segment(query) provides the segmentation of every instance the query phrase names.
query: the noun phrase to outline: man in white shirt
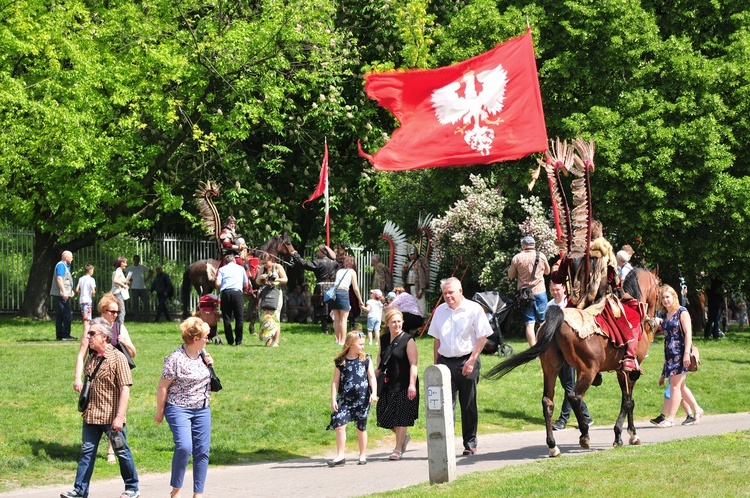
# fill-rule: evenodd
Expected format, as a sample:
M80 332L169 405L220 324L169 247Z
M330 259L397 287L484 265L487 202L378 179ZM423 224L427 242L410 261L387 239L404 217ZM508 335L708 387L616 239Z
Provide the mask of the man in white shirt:
M133 265L128 268L131 275L131 279L130 292L135 313L136 321L147 321L149 316L150 306L150 293L147 287L146 282L153 276L153 270L141 264L140 255L133 255ZM144 320L142 320L141 313L141 303L143 303Z
M571 406L568 398L568 394L573 391L575 382L575 370L567 362L563 360L563 364L558 376L564 391L563 400L560 417L553 423L553 430L557 431L565 429L571 412ZM550 290L553 300L547 303L547 310L552 306L557 306L564 309L567 305L566 289L564 284L552 282L550 285ZM594 424L589 412L585 401L581 401L581 410L584 417L589 421L589 425Z
M455 410L457 392L461 408L462 430L464 451L462 455L474 455L477 450L477 439L478 411L476 401L476 389L480 372L480 355L487 339L493 332L483 308L477 303L464 298L461 283L458 279L451 277L440 282L444 301L436 310L431 323L428 334L434 338L434 363L446 365L450 369L453 406Z

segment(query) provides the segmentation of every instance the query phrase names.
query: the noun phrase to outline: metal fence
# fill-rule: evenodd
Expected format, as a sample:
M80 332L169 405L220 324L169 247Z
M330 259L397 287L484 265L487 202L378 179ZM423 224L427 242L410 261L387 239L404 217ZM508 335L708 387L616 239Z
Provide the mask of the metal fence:
M84 273L84 265L89 263L95 266L94 275L97 285L97 296L110 290L114 260L119 257L128 257L128 263L132 265L132 256L138 254L141 258L141 263L151 269L160 264L170 277L175 287L175 297L168 302L169 312L181 311L179 292L184 271L189 264L197 260L216 257L216 246L214 241L162 233L151 239L138 239L121 235L75 252L71 269L75 283ZM0 312L18 312L22 303L33 257L34 233L28 230L0 230ZM354 257L358 271L358 283L365 301L367 297L372 279L371 257L375 253L359 247L351 247L346 251ZM305 259L315 259L316 247L306 247L303 252ZM189 309L194 309L197 304L198 296L192 291ZM156 299L151 299L151 311L155 311ZM382 261L388 261L388 254L381 254ZM78 310L78 301L74 300L74 309ZM131 311L129 301L125 309Z

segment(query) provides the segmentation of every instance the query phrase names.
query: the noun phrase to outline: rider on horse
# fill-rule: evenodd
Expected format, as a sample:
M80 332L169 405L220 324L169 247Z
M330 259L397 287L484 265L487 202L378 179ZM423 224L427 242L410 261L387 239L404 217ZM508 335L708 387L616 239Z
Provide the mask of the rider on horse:
M591 241L589 249L589 255L591 262L589 274L584 276L584 262L564 257L558 268L553 268L552 282L570 285L570 297L568 303L568 307L586 308L594 315L597 323L607 334L616 347L625 346L624 356L621 361L623 371L629 372L638 369L635 359L640 332L641 319L645 314L633 297L620 291L622 283L618 277L616 258L611 245L604 237L601 222L593 220L591 228ZM616 294L622 294L619 299Z
M245 242L235 231L236 225L236 219L234 216L230 216L225 219L224 227L221 232L219 237L221 242L222 254L222 263L225 256L230 254L235 256L235 261L241 266L247 268L247 264L240 255L240 252L247 249Z

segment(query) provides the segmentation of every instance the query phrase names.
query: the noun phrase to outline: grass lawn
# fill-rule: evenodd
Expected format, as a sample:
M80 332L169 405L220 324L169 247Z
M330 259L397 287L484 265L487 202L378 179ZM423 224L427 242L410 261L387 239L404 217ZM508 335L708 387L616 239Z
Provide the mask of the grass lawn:
M246 336L244 347L209 346L225 389L212 397L213 421L211 464L222 465L320 455L335 449L334 432L324 430L330 418L329 389L333 371L332 357L340 350L331 337L320 334L318 325L282 325L281 348L264 348L256 338ZM71 482L75 473L80 445L80 415L76 409L77 395L72 388L74 362L79 344L54 341L54 323L16 319L0 319L0 367L4 376L0 389L0 491L29 485ZM156 426L153 421L156 387L164 357L181 344L178 324L127 324L138 351L127 421L130 442L139 472L167 472L170 466L172 448L171 435L167 425ZM750 395L744 386L750 384L750 334L733 332L720 342L699 343L704 364L698 373L689 375L689 385L706 413L728 413L748 410ZM542 429L541 398L542 379L539 364L535 362L513 372L500 381L482 380L479 385L480 433L510 431ZM647 419L659 414L663 390L656 385L663 357L661 344L654 346L643 367L647 372L635 388L636 418ZM620 394L614 374L605 374L603 385L588 392L586 399L597 425L612 425L619 409ZM105 465L105 444L100 446L95 479L119 476L116 466ZM432 361L432 340L417 340L420 357L420 374ZM369 427L371 447L391 437L389 432L375 427L374 409ZM412 433L415 440L424 440L424 421L421 417ZM484 357L483 371L500 361L497 357ZM510 341L517 352L525 348L525 342ZM350 427L349 442L353 449L356 442L354 429ZM80 336L80 322L74 322L74 336ZM376 356L375 346L368 346L365 351Z
M750 443L750 431L723 435L688 439L652 445L623 447L615 451L600 452L570 457L539 460L528 464L509 466L497 470L467 474L459 477L452 483L432 486L425 484L404 488L393 492L370 495L374 497L407 496L411 498L502 496L546 497L552 496L657 498L673 496L728 497L750 496L746 475L750 459L747 448Z

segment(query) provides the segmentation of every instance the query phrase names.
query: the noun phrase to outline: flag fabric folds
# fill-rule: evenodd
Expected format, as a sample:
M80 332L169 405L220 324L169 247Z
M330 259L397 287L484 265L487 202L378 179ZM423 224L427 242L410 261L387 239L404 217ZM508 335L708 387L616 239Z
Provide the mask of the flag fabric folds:
M516 159L547 149L547 136L530 29L526 34L503 43L485 53L448 67L429 70L396 71L366 74L365 90L368 96L393 113L401 125L383 147L373 155L366 154L359 143L359 153L379 170L396 171L423 168L483 164Z
M327 139L324 146L324 153L320 175L318 184L316 188L309 198L302 203L304 209L305 204L314 200L325 194L326 204L326 215L328 211L328 154Z

